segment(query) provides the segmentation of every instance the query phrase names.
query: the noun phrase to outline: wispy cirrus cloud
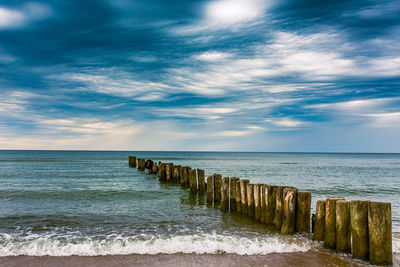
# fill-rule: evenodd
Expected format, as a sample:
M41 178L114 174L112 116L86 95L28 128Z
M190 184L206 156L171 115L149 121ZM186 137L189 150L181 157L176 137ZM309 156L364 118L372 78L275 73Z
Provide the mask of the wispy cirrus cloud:
M205 1L171 1L164 3L152 0L134 3L128 0L75 2L38 0L34 2L25 2L6 0L0 4L0 139L0 148L64 148L141 149L236 150L314 150L338 150L342 151L365 150L370 146L382 151L395 151L400 149L392 136L398 136L400 65L399 59L400 25L395 13L400 7L398 0L381 3L351 0L344 5L342 1L326 1L313 5L306 1L219 0ZM144 140L139 145L131 140ZM384 145L377 140L389 140Z

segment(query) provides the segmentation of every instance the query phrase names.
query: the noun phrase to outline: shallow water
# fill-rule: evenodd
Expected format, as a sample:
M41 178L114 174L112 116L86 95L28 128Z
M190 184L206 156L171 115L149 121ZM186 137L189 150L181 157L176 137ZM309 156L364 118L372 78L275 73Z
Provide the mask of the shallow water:
M236 153L204 152L104 152L52 151L0 151L0 256L17 255L51 255L55 256L80 255L148 254L167 253L233 253L241 255L254 255L283 252L319 250L321 245L303 236L283 236L269 233L264 226L240 214L225 212L206 206L204 197L194 197L179 186L160 184L155 176L128 167L128 154L146 158L204 169L207 176L215 172L227 176L247 177L252 182L295 186L304 191L311 191L313 209L317 200L332 196L342 196L348 199L363 199L392 202L393 248L394 252L400 253L400 154L326 154L304 153Z

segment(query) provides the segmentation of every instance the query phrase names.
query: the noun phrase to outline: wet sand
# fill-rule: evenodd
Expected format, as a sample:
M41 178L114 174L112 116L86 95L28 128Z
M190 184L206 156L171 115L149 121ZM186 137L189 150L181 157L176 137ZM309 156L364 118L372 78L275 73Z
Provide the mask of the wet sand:
M318 266L368 266L368 264L360 261L355 261L349 256L341 256L329 252L313 251L308 252L290 253L278 253L266 255L259 255L243 256L235 254L171 254L141 255L137 254L127 255L101 256L68 256L64 257L42 256L20 256L0 257L0 265L3 266L203 266L216 266L220 267L225 266Z

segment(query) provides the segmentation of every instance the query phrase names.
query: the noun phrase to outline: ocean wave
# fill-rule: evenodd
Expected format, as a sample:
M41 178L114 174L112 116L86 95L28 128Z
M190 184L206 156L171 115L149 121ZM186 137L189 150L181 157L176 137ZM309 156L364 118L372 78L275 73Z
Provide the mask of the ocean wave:
M125 237L117 235L111 235L104 238L89 237L87 238L78 238L70 236L41 236L37 235L21 236L14 236L7 234L0 234L0 256L15 256L19 255L38 256L69 256L73 255L82 256L113 255L140 254L157 254L161 253L168 254L181 253L212 254L232 253L242 255L263 255L273 253L296 252L305 252L321 245L301 236L290 236L268 235L259 236L251 238L247 237L228 236L214 233L212 234L186 235L178 236L145 236Z

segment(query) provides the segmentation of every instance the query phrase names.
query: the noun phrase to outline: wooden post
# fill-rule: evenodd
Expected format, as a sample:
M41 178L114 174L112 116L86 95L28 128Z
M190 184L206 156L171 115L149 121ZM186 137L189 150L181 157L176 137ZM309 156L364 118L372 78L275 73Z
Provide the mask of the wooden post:
M311 193L309 192L298 192L297 194L297 198L296 219L296 232L303 233L310 233L310 227L311 205Z
M136 166L136 156L129 156L128 158L129 162L129 166L135 168Z
M222 179L222 175L220 174L214 174L214 204L220 204L221 202L221 193Z
M239 179L240 178L235 177L231 177L229 183L229 189L230 193L229 197L230 201L230 211L236 211L236 185Z
M222 186L221 203L221 209L227 211L229 208L229 177L224 177L222 180Z
M314 225L315 227L316 214L314 213L312 214L311 227L311 232L314 233L314 228L315 230Z
M153 163L152 169L152 173L155 174L156 174L158 170L157 166L157 162L155 160Z
M181 184L181 172L182 166L181 165L177 165L177 183L180 184Z
M255 220L259 221L261 217L261 200L260 198L261 184L256 184L253 186L254 200L254 216Z
M178 181L178 166L174 165L172 167L172 181L173 183L177 183Z
M138 161L138 168L140 171L144 171L144 159L140 158Z
M188 184L188 179L189 167L185 166L182 168L183 180L183 185L184 187L188 187L189 183Z
M339 200L337 201L336 202L336 251L339 252L343 252L347 253L351 252L351 244L350 239L351 235L350 228L350 202L343 200Z
M296 211L297 193L297 189L289 187L283 189L283 216L281 229L281 233L284 234L294 234L295 230L296 220Z
M241 203L241 195L240 184L240 180L238 177L235 185L235 190L236 206L236 211L238 212L242 212Z
M391 207L391 203L375 202L370 202L368 205L368 218L369 240L369 244L370 260L371 264L378 265L389 265L393 264L392 251L392 230Z
M277 186L273 186L267 185L265 188L265 194L266 212L265 224L270 225L273 223L274 218L275 214L276 198L276 191L274 188Z
M197 183L196 170L194 169L192 170L190 170L189 178L190 184L190 190L192 193L196 193L197 191Z
M316 206L316 212L313 231L313 240L322 241L324 240L325 224L326 201L324 200L318 200Z
M204 170L200 169L197 169L198 178L199 190L199 191L203 193L206 192L205 179L205 174Z
M246 215L248 215L248 211L247 194L247 186L249 182L249 180L247 179L242 179L244 180L240 180L240 184L241 200L241 212Z
M144 170L147 169L149 174L153 173L152 172L152 169L153 161L149 159L148 160L144 160Z
M207 184L206 188L207 192L206 193L207 197L206 199L207 203L212 204L213 202L213 187L214 189L213 182L213 176L208 176L207 179Z
M247 200L248 212L248 216L253 217L253 219L255 215L254 198L254 184L247 184Z
M164 166L162 174L162 179L165 183L167 180L166 174L167 172L167 167L168 163L165 163L163 164Z
M275 209L275 214L273 222L274 225L276 230L280 231L282 226L283 214L283 186L278 186L274 188L276 198Z
M181 187L184 187L183 170L183 166L179 165L178 166L179 180Z
M167 163L165 166L165 170L166 180L167 183L171 183L171 164Z
M137 158L137 169L140 170L141 168L140 163L141 165L141 158Z
M369 245L368 222L368 205L369 201L354 200L350 202L350 213L351 227L352 249L353 258L365 260L369 260Z
M266 185L264 184L262 184L260 190L260 211L261 209L260 217L260 221L265 224L266 220L266 204L265 191Z
M165 167L164 163L159 162L159 169L158 173L159 181L162 182L163 180L164 167Z
M343 198L338 198L334 197L336 198L328 198L326 201L325 221L324 242L324 247L332 249L336 249L336 201L341 200L343 200Z

